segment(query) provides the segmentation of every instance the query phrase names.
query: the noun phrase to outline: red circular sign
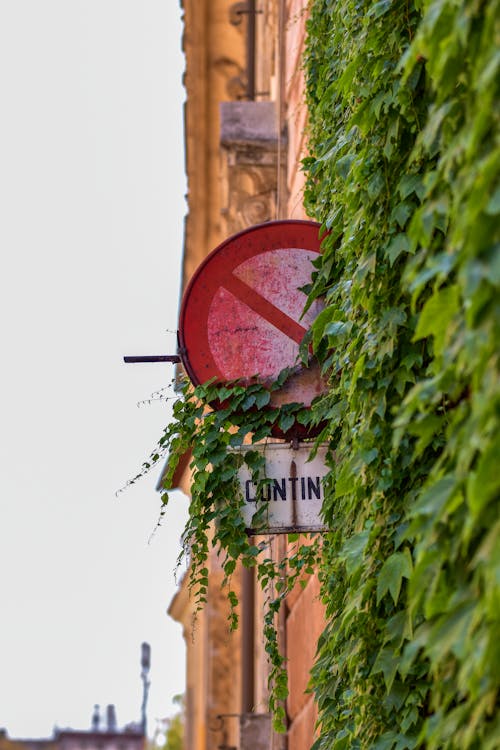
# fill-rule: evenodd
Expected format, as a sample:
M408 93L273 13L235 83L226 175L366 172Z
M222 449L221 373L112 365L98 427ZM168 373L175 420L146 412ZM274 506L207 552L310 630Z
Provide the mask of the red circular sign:
M285 220L254 226L227 239L210 254L197 269L184 294L180 312L179 335L182 361L191 380L198 385L215 377L220 382L237 379L271 381L285 368L297 366L300 342L321 308L321 302L315 302L303 316L306 294L299 289L311 281L312 262L320 253L320 225L314 222ZM309 377L299 377L293 387L288 386L280 402L298 401L307 405L324 388L318 372L308 368Z

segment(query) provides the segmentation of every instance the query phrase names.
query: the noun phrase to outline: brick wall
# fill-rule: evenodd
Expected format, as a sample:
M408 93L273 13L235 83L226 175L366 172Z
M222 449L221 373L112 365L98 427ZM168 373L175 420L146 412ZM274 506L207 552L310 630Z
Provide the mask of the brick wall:
M317 716L316 708L312 694L308 693L310 670L315 657L318 639L324 627L324 607L319 597L320 590L317 576L311 576L307 580L304 588L298 585L287 600L286 637L288 663L289 695L287 702L287 710L289 721L289 733L288 750L308 750L314 739L314 728Z

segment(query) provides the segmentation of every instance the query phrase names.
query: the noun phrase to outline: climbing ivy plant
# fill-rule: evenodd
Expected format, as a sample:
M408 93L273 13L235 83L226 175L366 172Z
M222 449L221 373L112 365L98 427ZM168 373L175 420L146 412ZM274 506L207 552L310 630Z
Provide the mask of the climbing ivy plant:
M327 419L329 439L336 452L323 512L332 531L326 537L319 571L328 619L310 681L319 707L319 733L315 750L419 748L492 750L500 747L499 683L500 679L500 365L500 0L312 0L307 30L306 69L310 154L306 161L306 210L329 230L309 298L325 297L326 307L313 326L313 346L331 380L328 396L313 409L315 419Z

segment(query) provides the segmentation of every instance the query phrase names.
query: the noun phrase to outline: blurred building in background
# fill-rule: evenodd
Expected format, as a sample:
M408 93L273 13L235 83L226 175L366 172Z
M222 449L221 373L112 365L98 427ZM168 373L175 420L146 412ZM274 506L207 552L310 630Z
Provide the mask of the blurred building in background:
M186 165L188 184L188 215L186 220L183 271L183 289L202 260L228 236L251 225L275 219L306 219L302 204L303 174L299 165L305 154L306 109L301 61L304 43L307 0L183 0L186 102L185 109ZM228 633L229 606L222 585L223 573L215 551L210 552L207 603L193 627L193 605L184 580L170 605L169 614L183 625L187 649L185 715L185 750L262 750L272 748L307 750L313 742L316 715L313 700L306 690L318 638L324 626L324 614L319 598L319 584L314 576L290 595L280 621L280 640L287 657L290 693L287 703L288 735L273 735L267 708L267 679L269 671L262 632L264 599L251 570L236 570L232 584L241 602L240 630ZM189 495L189 456L179 467L174 482ZM286 553L286 535L271 540L276 560Z
M145 750L147 742L147 730L146 713L149 688L149 675L151 660L151 649L149 643L141 643L141 678L143 689L140 717L140 721L129 723L122 728L118 726L115 705L108 704L103 714L99 705L94 706L89 729L85 730L65 729L54 728L53 737L36 739L16 738L10 738L6 729L0 727L0 750Z
M121 729L117 728L115 709L114 705L107 705L105 721L101 723L101 719L98 705L94 709L91 726L88 730L55 729L51 738L43 739L30 739L10 738L4 729L0 730L0 750L145 750L146 740L140 723L128 725Z

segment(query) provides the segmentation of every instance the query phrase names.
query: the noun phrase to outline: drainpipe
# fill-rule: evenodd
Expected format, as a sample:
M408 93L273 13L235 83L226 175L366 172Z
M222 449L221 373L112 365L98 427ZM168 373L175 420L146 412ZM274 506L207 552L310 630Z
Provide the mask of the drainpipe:
M247 0L247 37L246 41L247 51L247 75L246 98L251 101L255 99L255 51L256 29L256 7L255 0Z
M241 667L242 671L241 694L241 713L252 713L254 709L254 612L255 608L254 593L254 569L242 566L242 618L241 641Z

